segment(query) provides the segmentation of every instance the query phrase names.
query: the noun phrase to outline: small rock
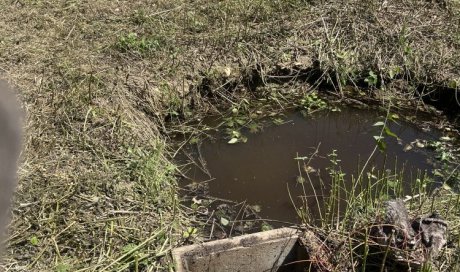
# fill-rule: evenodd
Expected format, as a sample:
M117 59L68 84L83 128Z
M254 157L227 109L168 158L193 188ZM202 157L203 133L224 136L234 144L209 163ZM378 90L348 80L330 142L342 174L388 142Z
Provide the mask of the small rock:
M418 148L423 148L426 146L424 144L418 141L417 140L416 145Z
M413 149L413 146L409 144L407 144L403 149L404 153L405 152L409 151Z

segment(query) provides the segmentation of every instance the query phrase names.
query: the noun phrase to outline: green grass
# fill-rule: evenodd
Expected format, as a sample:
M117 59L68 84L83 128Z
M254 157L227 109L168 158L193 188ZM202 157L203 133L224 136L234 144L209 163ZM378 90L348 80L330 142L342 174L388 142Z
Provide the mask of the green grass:
M355 173L344 173L340 167L341 162L336 160L338 154L334 151L329 155L330 163L327 175L332 183L323 185L319 192L316 188L315 195L305 193L303 205L296 207L298 214L307 230L316 233L318 239L327 246L323 249L315 251L324 253L320 260L315 259L317 253L310 253L310 266L323 272L322 267L330 267L334 271L343 271L347 269L351 271L369 271L366 269L377 269L381 271L400 271L391 269L391 262L383 267L384 259L399 251L401 256L407 256L407 262L413 259L412 248L396 249L392 247L375 248L379 246L371 237L370 233L373 227L383 224L386 212L384 202L396 198L403 199L411 219L437 212L445 221L448 225L448 244L437 258L423 263L424 271L454 271L458 264L458 245L460 238L458 230L460 207L459 194L446 184L434 190L432 177L422 172L418 172L415 178L415 182L405 179L404 168L391 171L373 169L361 175L361 169ZM311 192L315 190L307 170L301 171L302 183L305 192ZM308 198L314 198L319 212L319 218L312 217L308 203ZM298 169L308 169L308 163L316 156L315 152L311 158L305 158ZM404 191L403 186L409 182L414 182L410 192ZM374 257L380 250L379 257ZM414 253L418 257L422 253Z

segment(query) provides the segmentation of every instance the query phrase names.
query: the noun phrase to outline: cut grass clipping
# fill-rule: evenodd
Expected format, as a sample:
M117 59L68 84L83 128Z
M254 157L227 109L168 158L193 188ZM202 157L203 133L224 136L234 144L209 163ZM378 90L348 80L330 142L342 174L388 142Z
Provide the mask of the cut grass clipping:
M193 224L193 217L185 215L179 204L176 187L178 173L172 159L174 153L171 136L190 129L185 123L207 114L263 99L272 102L274 110L280 110L294 97L302 97L313 89L326 87L342 97L363 100L372 99L386 105L390 101L404 107L434 112L420 100L420 95L454 95L460 79L459 54L458 1L307 1L299 0L277 1L145 1L1 1L0 64L1 74L16 86L27 117L25 144L7 248L2 266L5 271L128 271L162 271L171 269L168 250L189 241L182 236Z

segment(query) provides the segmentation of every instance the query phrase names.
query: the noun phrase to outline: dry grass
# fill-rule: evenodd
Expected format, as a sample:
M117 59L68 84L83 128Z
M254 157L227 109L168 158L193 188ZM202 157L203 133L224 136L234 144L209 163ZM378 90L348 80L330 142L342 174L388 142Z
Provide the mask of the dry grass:
M451 93L460 79L459 55L460 37L457 1L447 1L446 5L428 1L342 1L336 2L291 0L285 1L141 1L87 1L23 0L1 2L0 69L17 88L27 114L27 135L7 253L3 268L8 271L91 271L166 270L170 264L161 258L181 241L181 234L189 224L177 204L175 166L170 161L170 120L191 120L196 114L217 110L219 105L238 104L242 98L258 95L256 87L271 81L285 83L298 79L305 80L314 85L323 82L335 87L345 95L354 96L345 86L356 84L361 86L372 70L377 76L377 85L385 83L387 93L413 98L415 88L448 87Z

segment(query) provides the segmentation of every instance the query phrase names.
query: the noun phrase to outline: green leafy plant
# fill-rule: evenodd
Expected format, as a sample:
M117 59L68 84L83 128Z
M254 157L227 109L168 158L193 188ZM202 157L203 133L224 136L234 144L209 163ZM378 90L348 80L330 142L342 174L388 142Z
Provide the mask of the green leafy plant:
M228 144L235 144L240 142L247 143L247 138L240 132L241 128L250 127L249 125L253 123L251 119L248 115L244 113L247 110L243 102L243 109L241 110L236 107L231 108L231 113L228 117L224 118L224 124L226 128L226 133L229 139ZM251 127L254 128L254 126Z
M453 187L458 190L460 187L458 181L460 178L459 166L458 162L460 157L460 149L455 147L453 143L456 139L445 136L439 138L439 140L435 141L430 141L426 142L426 147L433 150L435 152L438 162L438 166L433 172L434 175L439 178L447 185L447 184Z
M454 89L458 89L459 85L460 86L459 82L460 84L460 81L457 79L452 79L454 80L450 80L447 85L449 86L447 87Z
M303 110L307 111L309 114L315 111L317 111L327 109L328 105L327 104L324 100L320 98L316 92L311 92L306 95L300 100L300 108Z
M405 55L411 55L413 52L409 38L410 32L407 26L405 25L404 25L401 31L399 39L399 43Z
M30 243L34 246L38 246L39 242L39 241L38 237L34 235L34 236L31 237L29 241L30 241Z
M378 79L377 73L376 75L372 70L370 70L367 77L366 77L364 81L370 86L374 86L377 85Z
M55 270L57 272L67 272L71 271L72 267L68 264L61 262L56 265Z
M228 226L230 222L229 220L224 217L221 217L220 219L220 223L224 226Z
M392 66L394 67L390 67L388 74L390 79L394 79L395 77L396 76L400 74L401 72L401 67L399 66Z
M182 237L185 239L189 239L195 237L198 231L198 229L193 227L189 227L183 232Z
M374 135L373 137L376 142L378 147L381 152L384 152L386 149L385 136L389 136L391 137L398 138L398 137L395 133L391 131L388 125L389 120L390 121L396 121L399 117L398 115L394 114L388 114L386 119L383 121L379 121L373 124L374 127L376 127L380 128L380 132L379 135Z
M131 52L143 55L153 52L161 48L162 44L164 43L163 40L157 37L139 37L137 33L132 32L128 34L120 37L119 38L116 46L120 52L127 53Z
M261 227L261 231L265 231L272 230L273 228L271 225L265 222L263 222Z
M227 142L230 144L234 144L240 142L246 143L245 142L247 141L247 137L243 136L240 131L235 130L231 130L231 132L229 134L231 135L231 139Z

